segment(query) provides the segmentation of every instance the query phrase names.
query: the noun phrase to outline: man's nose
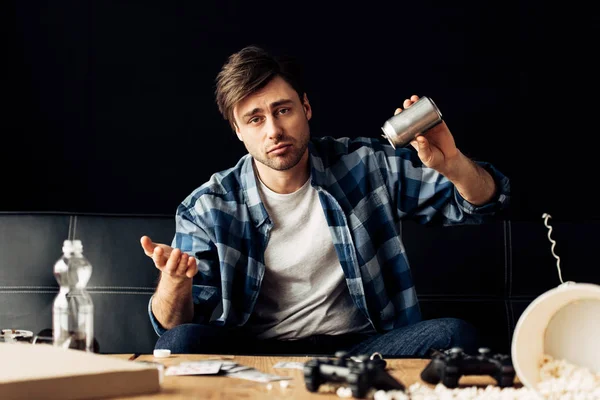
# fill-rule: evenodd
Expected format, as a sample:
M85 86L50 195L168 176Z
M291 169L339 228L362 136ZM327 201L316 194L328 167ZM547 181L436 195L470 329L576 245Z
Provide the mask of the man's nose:
M283 134L283 129L279 121L275 118L267 118L267 120L265 126L267 137L272 140L276 140L280 138Z

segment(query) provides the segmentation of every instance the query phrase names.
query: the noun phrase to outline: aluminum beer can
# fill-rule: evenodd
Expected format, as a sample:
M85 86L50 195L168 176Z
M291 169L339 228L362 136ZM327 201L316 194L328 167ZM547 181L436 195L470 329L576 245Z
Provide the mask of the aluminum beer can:
M433 101L428 97L424 96L403 111L387 120L381 129L385 132L383 136L387 139L394 148L406 146L409 143L417 136L424 133L429 129L442 121L442 115Z

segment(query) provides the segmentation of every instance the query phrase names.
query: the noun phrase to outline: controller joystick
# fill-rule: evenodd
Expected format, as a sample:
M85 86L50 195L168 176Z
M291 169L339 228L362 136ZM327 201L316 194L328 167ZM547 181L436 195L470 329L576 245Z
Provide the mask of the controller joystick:
M464 353L462 349L458 348L453 348L443 352L435 352L432 356L431 360L421 373L421 379L426 382L432 384L436 384L440 382L449 388L453 388L457 387L459 381L462 376L473 375L488 375L495 379L499 387L508 387L513 385L515 376L515 372L511 359L508 355L500 354L495 354L490 356L490 348L480 348L477 356L472 356Z

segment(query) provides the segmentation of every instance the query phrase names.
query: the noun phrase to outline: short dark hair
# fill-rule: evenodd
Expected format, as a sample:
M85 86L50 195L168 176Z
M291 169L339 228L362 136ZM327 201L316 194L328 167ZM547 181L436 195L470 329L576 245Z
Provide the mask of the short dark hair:
M305 93L301 68L294 58L287 56L273 56L263 48L251 44L230 56L217 75L215 92L217 105L225 120L229 121L231 126L235 131L235 119L233 113L235 105L240 101L264 87L276 76L283 78L297 93L301 101Z

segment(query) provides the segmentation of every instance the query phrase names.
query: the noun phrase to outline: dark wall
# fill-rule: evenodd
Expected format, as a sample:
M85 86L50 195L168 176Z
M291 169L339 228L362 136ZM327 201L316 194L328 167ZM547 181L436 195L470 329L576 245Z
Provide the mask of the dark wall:
M348 2L250 2L226 0L177 2L119 1L15 1L7 17L13 18L9 33L5 101L2 129L3 156L0 165L4 178L0 210L141 213L173 213L179 202L214 172L232 166L246 151L217 111L214 101L214 78L228 55L248 44L263 45L274 52L292 54L304 61L313 113L312 130L314 136L380 136L380 126L407 97L414 93L434 98L462 151L476 159L490 161L512 178L514 193L511 212L515 218L539 220L543 211L563 220L600 218L592 193L597 180L595 147L598 143L595 117L598 63L592 50L597 36L597 18L583 9L550 9L541 1L467 2L396 1Z

